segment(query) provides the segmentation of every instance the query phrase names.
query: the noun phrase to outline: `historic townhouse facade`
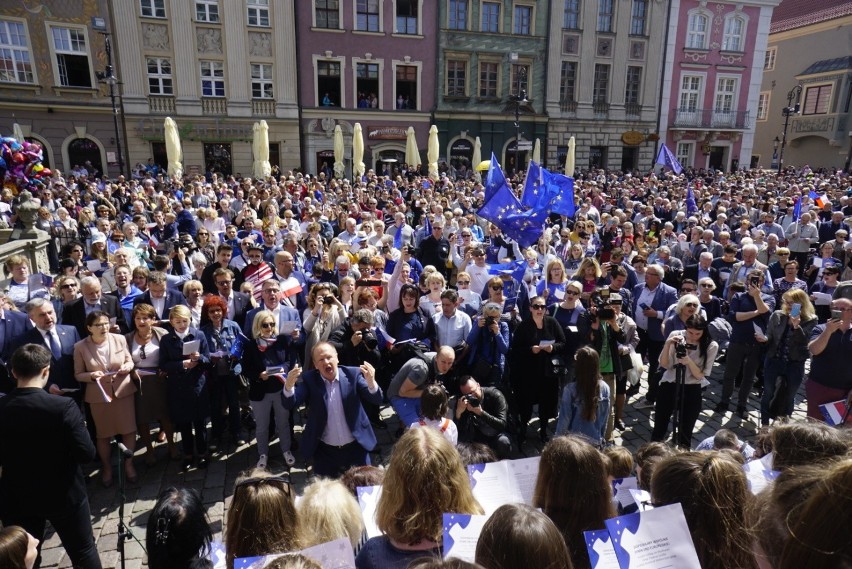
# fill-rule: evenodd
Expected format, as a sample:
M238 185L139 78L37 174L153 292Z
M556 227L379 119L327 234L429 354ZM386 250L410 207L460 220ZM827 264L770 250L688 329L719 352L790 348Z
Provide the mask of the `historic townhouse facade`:
M783 158L785 165L798 166L849 168L852 154L852 124L849 105L852 100L852 57L850 53L850 36L852 28L852 3L848 0L816 0L809 2L786 0L774 11L764 63L763 79L756 116L757 124L752 162L767 168L777 166L780 159L780 143L784 138L784 109L788 102L788 95L793 94L791 104L800 103L800 114L790 115ZM801 92L796 93L796 85L802 85Z
M540 139L542 161L547 164L547 116L545 110L547 27L550 1L516 0L439 0L438 5L438 60L435 122L439 128L442 158L457 170L471 167L475 138L480 137L483 159L487 159L493 150L505 171L514 172L519 162L522 170L531 157L534 140ZM519 119L516 127L516 111Z
M299 89L304 166L309 172L330 171L333 165L333 131L339 124L344 132L347 176L351 171L352 133L355 122L361 123L364 140L364 160L366 167L380 171L392 164L404 162L408 126L414 127L424 164L432 110L435 102L436 18L433 3L423 0L305 0L296 2L298 47Z
M609 168L618 170L649 169L653 164L660 88L660 76L669 0L553 0L549 22L546 110L550 120L548 128L548 162L563 164L569 137L575 136L576 168Z
M781 0L716 1L698 0L672 0L665 60L660 119L660 135L684 167L715 168L726 170L750 167L755 124L759 100L766 48L773 10Z

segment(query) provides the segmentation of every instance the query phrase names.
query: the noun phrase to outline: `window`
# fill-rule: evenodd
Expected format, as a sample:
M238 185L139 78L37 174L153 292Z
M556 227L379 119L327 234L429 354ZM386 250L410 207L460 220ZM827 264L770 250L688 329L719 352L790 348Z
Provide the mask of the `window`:
M356 88L358 95L359 108L364 106L360 103L366 98L371 104L372 108L379 108L379 98L380 94L379 77L379 65L376 63L356 63Z
M777 53L777 47L770 47L765 51L764 71L770 71L774 70Z
M563 19L563 29L579 29L579 19L580 11L579 0L565 0L565 3Z
M397 109L409 109L416 110L418 98L418 68L415 66L399 65L396 69L396 81Z
M607 102L608 97L608 93L610 70L610 66L607 64L596 64L594 72L593 97L593 103Z
M529 94L529 66L524 64L513 64L511 67L511 85L514 90L515 88L515 94L519 94L523 91L527 91Z
M315 16L316 22L316 27L327 29L340 29L340 21L339 0L316 0Z
M625 92L625 103L637 105L640 104L641 94L642 67L636 66L628 66L627 68Z
M317 89L318 97L317 106L342 106L341 71L341 63L334 61L317 61Z
M418 11L418 0L397 0L396 5L396 33L408 35L415 35L419 34L418 23L419 16Z
M717 87L715 97L714 111L728 113L734 111L736 94L737 82L737 78L721 77L717 81Z
M84 30L80 29L60 27L53 27L51 30L58 71L59 82L61 86L80 87L92 87L92 83L86 39Z
M694 145L693 143L685 142L678 142L676 149L676 157L679 163L683 165L687 165L693 163L691 158Z
M479 98L498 98L498 64L495 62L480 62L479 66L480 70L479 75Z
M468 0L449 0L448 28L452 30L467 30Z
M630 34L641 36L645 35L645 30L647 14L647 0L633 0L631 14Z
M196 21L203 22L218 23L220 20L219 15L218 0L196 0Z
M686 47L692 49L706 49L707 32L709 23L708 16L700 12L694 12L689 15Z
M447 95L451 97L465 97L467 92L466 90L467 84L467 62L463 60L447 60Z
M560 87L560 101L576 101L576 84L577 62L569 61L563 61L561 66Z
M149 94L154 95L173 95L173 82L171 64L169 59L149 57L146 61L147 63Z
M613 28L613 13L614 8L613 4L614 0L599 0L597 24L597 32L612 32Z
M270 27L269 0L247 0L247 22L249 26L262 27Z
M698 110L701 98L702 80L702 76L683 76L681 82L681 86L678 109L682 111L694 111Z
M380 32L380 23L379 0L357 0L356 5L356 18L355 29L359 31L376 32Z
M827 114L829 111L829 106L832 94L832 85L819 85L821 86L810 87L806 89L802 109L802 115L821 114Z
M22 22L0 21L0 82L25 83L34 83L34 77L32 65L28 48L25 27Z
M500 4L492 2L485 2L482 4L481 15L481 32L498 33L500 30Z
M722 50L727 51L733 51L738 52L743 51L743 38L745 23L743 19L738 17L730 17L725 19Z
M757 111L757 120L762 121L767 120L770 97L770 92L761 92L759 96Z
M225 97L224 66L222 62L212 61L200 61L202 96L207 97Z
M272 64L251 64L251 76L252 98L257 99L273 99Z
M533 7L525 5L516 5L514 9L513 34L518 35L531 35L532 31L532 21Z
M166 17L165 6L165 0L140 0L141 16L143 17L164 18Z

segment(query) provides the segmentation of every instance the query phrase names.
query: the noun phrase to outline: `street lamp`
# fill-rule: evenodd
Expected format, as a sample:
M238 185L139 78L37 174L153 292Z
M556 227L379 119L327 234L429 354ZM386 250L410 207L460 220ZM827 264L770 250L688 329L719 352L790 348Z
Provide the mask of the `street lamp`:
M515 110L514 115L515 117L514 124L516 131L515 158L515 173L517 174L520 170L520 165L519 161L521 129L519 120L520 116L521 107L529 104L526 90L520 87L525 84L526 74L526 68L521 67L518 72L518 93L509 97L510 101L515 104Z
M784 151L786 144L787 133L790 115L798 114L800 110L799 98L802 91L802 85L798 84L789 91L787 97L787 105L781 110L784 117L784 126L780 148L780 155L778 165L778 174L780 175L783 169Z
M116 88L119 82L115 75L112 60L111 40L109 32L101 31L105 39L105 50L107 58L107 64L103 72L97 72L96 75L99 81L107 84L109 88L109 93L111 102L117 150L117 157L119 174L124 174L122 148L118 120L118 110L116 100Z

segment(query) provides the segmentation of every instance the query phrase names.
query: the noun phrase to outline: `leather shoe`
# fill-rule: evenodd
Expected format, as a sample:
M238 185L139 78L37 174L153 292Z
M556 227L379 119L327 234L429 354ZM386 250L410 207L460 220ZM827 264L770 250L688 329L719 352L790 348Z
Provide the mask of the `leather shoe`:
M744 406L738 406L736 412L738 416L742 419L747 419L748 417L748 412L746 407Z
M714 407L713 412L718 414L722 414L727 412L728 410L729 404L720 402Z
M625 431L626 427L624 423L621 419L616 419L614 423L615 428L621 431Z

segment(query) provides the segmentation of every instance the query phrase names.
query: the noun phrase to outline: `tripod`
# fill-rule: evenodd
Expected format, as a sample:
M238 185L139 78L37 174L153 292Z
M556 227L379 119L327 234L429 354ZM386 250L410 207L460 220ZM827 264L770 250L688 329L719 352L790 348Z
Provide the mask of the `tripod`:
M144 544L132 533L129 527L124 522L124 504L126 499L125 484L126 483L124 470L125 466L125 461L132 458L134 453L130 450L120 441L116 441L118 449L119 464L118 465L118 490L119 502L118 519L117 548L120 556L121 564L121 568L125 569L125 553L124 542L129 539L133 539L145 550Z
M686 369L684 365L679 363L674 366L676 378L675 385L675 394L673 410L673 430L672 439L677 447L680 428L680 423L683 412L684 401L683 392L685 383Z

